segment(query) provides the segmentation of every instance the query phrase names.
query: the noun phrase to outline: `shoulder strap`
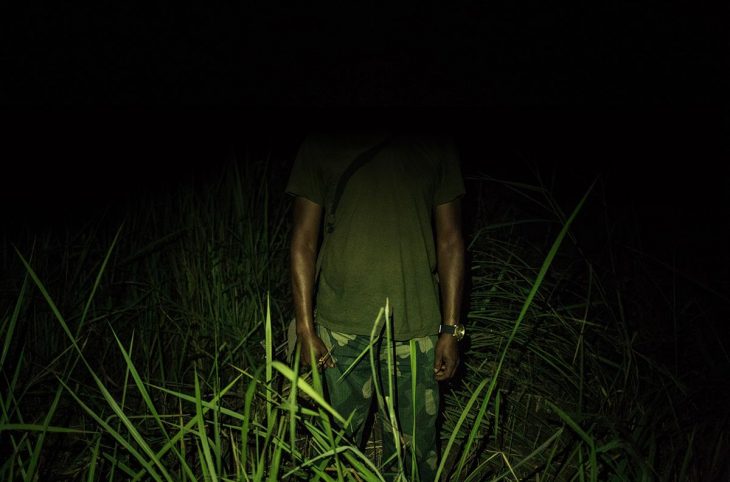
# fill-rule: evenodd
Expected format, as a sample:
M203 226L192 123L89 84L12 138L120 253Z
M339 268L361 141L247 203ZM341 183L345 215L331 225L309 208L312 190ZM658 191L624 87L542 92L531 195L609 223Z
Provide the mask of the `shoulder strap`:
M373 147L369 148L358 155L345 170L338 181L332 203L326 214L326 221L325 228L326 234L333 232L335 220L335 212L348 181L355 172L369 161L373 159L378 152L387 144L391 141L394 135L390 133L387 137ZM325 234L323 242L320 248L315 267L315 283L318 279L321 270L322 256L327 238Z
M389 135L377 144L359 154L350 164L343 173L340 178L336 188L332 203L327 213L325 229L327 233L331 233L334 229L335 216L336 210L345 188L349 180L355 172L368 162L373 159L378 152L387 144L392 140L393 135Z

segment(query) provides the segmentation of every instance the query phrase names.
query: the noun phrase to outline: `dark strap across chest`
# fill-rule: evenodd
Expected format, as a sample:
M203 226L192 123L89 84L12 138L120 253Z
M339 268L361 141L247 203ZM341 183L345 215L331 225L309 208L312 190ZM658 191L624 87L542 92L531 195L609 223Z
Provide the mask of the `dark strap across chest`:
M327 233L333 232L335 223L335 216L337 207L347 184L354 173L368 162L373 159L380 150L392 140L393 136L389 135L377 144L360 153L347 167L339 179L331 205L327 210L325 229Z

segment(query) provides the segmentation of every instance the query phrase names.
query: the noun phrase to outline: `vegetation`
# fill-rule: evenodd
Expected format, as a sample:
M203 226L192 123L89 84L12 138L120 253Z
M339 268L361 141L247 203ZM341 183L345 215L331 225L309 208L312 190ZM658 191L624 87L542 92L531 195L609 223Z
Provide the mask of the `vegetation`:
M280 176L275 176L269 163L231 164L217 183L186 187L162 197L134 200L117 213L109 211L81 228L35 234L32 239L4 239L0 315L0 477L4 480L383 480L377 437L363 451L348 442L337 425L346 422L323 399L318 372L303 374L285 362L286 326L291 317L287 261L288 209ZM482 178L470 182L490 186L491 198L481 197L469 239L471 264L468 318L469 335L458 379L443 388L441 477L452 481L519 480L713 480L727 473L727 421L688 416L696 392L659 355L642 349L645 338L636 321L655 308L640 302L641 292L627 290L616 268L603 261L619 256L610 243L603 258L586 253L578 230L596 193L586 185L586 195L565 213L545 188ZM388 323L386 299L377 326ZM413 475L404 469L401 480L411 480Z

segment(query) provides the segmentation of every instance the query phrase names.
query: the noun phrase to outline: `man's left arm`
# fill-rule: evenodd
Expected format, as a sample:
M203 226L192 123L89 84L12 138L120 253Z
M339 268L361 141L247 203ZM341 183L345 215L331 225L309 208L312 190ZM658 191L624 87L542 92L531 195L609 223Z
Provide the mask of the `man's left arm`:
M461 203L460 198L450 202L435 206L435 218L437 257L437 263L441 296L442 324L454 325L460 322L465 270L465 248L461 225ZM454 375L459 362L458 340L450 334L444 333L439 335L435 351L434 375L437 381L445 381L451 379Z

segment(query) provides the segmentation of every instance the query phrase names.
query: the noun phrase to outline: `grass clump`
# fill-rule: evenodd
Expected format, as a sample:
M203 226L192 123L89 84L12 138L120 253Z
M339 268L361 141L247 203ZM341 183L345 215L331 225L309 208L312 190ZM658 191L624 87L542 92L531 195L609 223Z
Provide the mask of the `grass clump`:
M4 480L84 479L89 480L383 480L373 444L364 452L350 442L339 427L348 423L326 403L317 372L306 374L284 363L285 327L291 316L287 259L288 211L281 178L273 175L270 163L231 164L219 181L135 202L80 229L42 234L25 240L4 240L1 320L0 475ZM611 270L581 245L580 229L595 194L589 190L565 215L546 189L482 178L471 182L489 185L502 204L483 199L469 235L471 264L467 340L460 377L444 390L442 413L442 459L439 471L443 480L701 480L728 470L721 457L728 438L701 420L689 420L682 412L690 405L687 381L643 348L643 335L636 323L636 292L626 292ZM404 469L407 452L398 453L401 480L410 480L413 473ZM717 447L707 455L700 455L701 442Z

